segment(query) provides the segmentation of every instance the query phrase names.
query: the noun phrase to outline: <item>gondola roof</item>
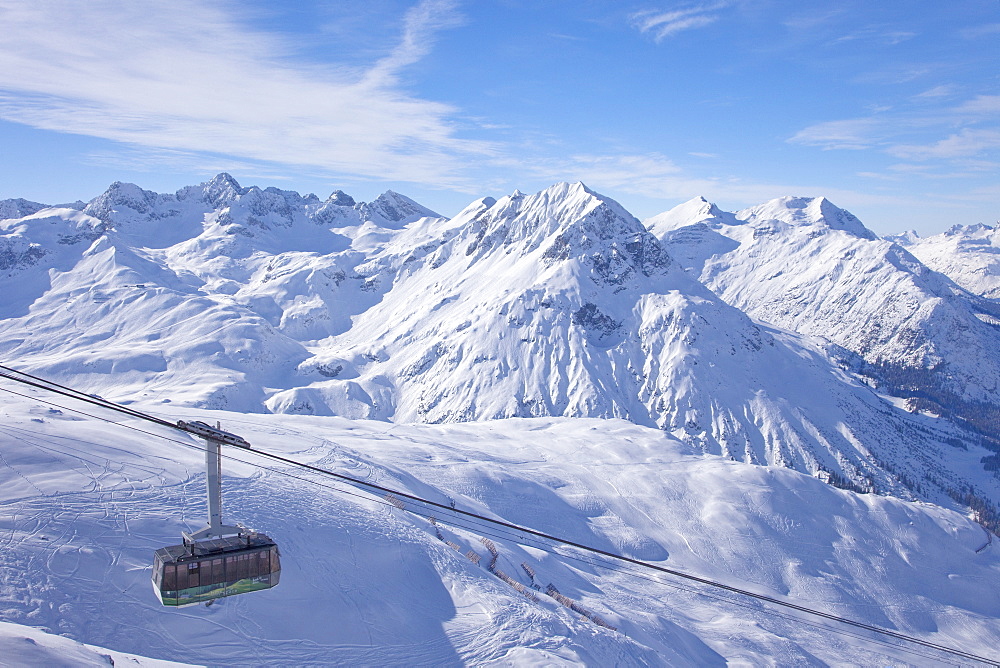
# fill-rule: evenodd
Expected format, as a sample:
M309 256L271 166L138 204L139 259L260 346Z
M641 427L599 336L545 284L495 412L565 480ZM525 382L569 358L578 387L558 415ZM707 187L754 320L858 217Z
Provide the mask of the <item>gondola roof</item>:
M275 545L275 542L263 533L252 533L242 535L196 541L195 543L167 546L156 550L155 555L163 563L172 563L200 558L215 554L225 554L258 548L265 548Z

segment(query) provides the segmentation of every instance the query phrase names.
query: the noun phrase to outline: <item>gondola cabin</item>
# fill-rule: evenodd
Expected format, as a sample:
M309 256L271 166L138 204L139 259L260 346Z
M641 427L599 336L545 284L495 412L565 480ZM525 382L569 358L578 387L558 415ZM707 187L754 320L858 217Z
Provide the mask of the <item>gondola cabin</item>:
M194 533L183 533L183 543L158 549L154 553L152 580L154 590L164 606L182 606L211 601L218 598L271 588L278 584L280 575L280 555L276 543L264 534L250 530L240 525L228 526L222 523L221 461L220 447L223 443L251 450L250 444L243 438L204 423L179 421L177 428L205 439L208 524Z
M250 533L242 535L222 537L160 548L154 552L153 587L162 604L166 606L184 606L213 600L222 597L266 589L277 586L280 575L280 555L276 543L262 533Z

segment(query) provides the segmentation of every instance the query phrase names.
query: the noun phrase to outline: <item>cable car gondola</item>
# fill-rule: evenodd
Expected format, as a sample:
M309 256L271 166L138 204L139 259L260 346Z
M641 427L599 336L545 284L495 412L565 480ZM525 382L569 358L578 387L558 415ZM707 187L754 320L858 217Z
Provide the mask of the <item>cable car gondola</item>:
M217 598L270 588L278 584L280 573L280 563L277 545L266 534L248 533L243 535L231 536L160 548L154 554L153 578L154 588L162 604L168 606L181 606L210 601Z
M221 461L219 450L222 443L250 448L244 439L201 422L180 422L177 427L206 439L206 453L209 525L192 534L182 533L183 543L155 550L152 577L153 589L164 606L182 606L211 601L217 598L271 588L278 584L280 576L280 554L277 544L265 534L248 530L244 526L223 526L221 516Z

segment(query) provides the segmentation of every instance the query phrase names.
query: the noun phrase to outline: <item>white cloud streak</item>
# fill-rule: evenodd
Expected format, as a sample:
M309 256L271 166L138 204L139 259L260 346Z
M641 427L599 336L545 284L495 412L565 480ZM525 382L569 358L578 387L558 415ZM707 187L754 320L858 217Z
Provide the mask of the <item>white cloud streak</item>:
M1000 149L1000 131L988 129L966 129L941 140L927 145L899 145L891 147L888 152L895 157L906 160L953 159L974 157L995 149Z
M389 56L379 61L372 69L367 72L365 78L370 83L395 83L396 76L400 70L417 62L429 53L437 33L442 30L461 26L463 21L457 10L457 3L453 0L425 0L408 11L404 21L404 30L401 42Z
M225 9L238 10L238 5L179 0L167 3L53 0L40 3L0 1L0 117L42 129L93 136L153 149L211 154L395 180L452 185L461 183L461 167L469 157L493 154L492 144L457 139L451 122L457 111L446 104L416 98L400 90L396 82L400 70L427 54L436 32L458 22L453 0L422 0L405 17L402 38L394 50L365 73L293 62L288 56L291 51L277 37L241 26Z
M947 97L954 95L956 91L955 85L939 85L913 96L917 99L935 99Z
M790 138L789 142L812 146L818 146L824 149L863 149L871 147L875 142L875 131L879 129L880 124L876 119L868 118L831 121L815 124L800 131Z
M1000 115L1000 95L979 95L958 105L925 111L893 114L879 114L863 118L821 122L802 129L787 140L792 143L819 147L825 150L880 148L892 156L906 160L966 160L1000 149L1000 129L995 124ZM939 87L917 97L923 100L947 96L951 89Z
M669 11L661 11L649 10L635 13L630 16L632 24L642 33L651 33L657 43L680 32L709 25L717 21L720 17L717 12L729 4L720 1L719 3L697 5Z
M1000 117L1000 95L980 95L956 108L956 113L963 114L968 114Z
M973 40L998 34L1000 34L1000 23L992 23L964 29L960 33L961 36L966 39Z
M884 26L875 26L856 31L833 40L835 44L859 41L868 41L877 42L885 45L894 46L909 40L917 36L917 33L905 31L901 31L888 29Z

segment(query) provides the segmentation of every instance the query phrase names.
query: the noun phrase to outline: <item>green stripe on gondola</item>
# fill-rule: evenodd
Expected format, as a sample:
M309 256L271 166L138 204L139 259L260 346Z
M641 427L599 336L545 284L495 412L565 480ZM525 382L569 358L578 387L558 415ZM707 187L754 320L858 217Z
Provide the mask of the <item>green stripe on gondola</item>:
M204 602L228 596L252 592L270 588L276 585L278 580L277 573L229 582L188 588L177 591L163 591L159 592L162 604L169 606L181 606Z

